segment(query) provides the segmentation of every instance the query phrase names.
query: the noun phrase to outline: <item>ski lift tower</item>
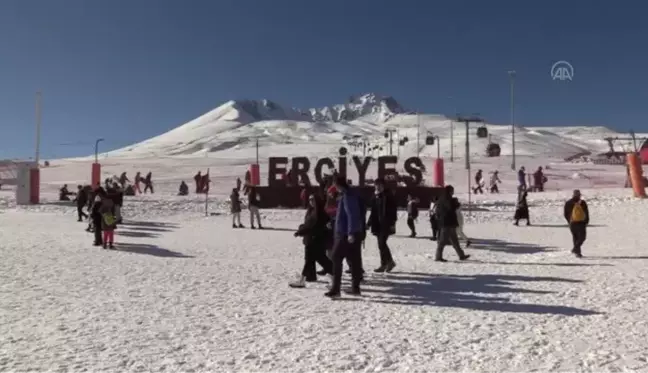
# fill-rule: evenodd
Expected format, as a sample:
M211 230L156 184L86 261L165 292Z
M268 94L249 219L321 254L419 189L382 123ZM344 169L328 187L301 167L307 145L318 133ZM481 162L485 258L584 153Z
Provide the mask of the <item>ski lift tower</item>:
M465 123L465 166L467 171L468 183L468 207L469 205L468 213L471 217L472 213L470 208L471 202L471 193L472 189L471 180L470 148L470 142L469 129L470 123L478 123L483 124L486 122L478 115L473 115L471 116L458 116L456 121Z

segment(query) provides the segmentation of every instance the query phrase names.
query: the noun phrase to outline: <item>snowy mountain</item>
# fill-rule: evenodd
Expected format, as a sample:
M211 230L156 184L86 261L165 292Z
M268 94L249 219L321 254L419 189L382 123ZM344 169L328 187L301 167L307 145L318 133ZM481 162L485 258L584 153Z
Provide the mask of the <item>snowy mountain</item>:
M223 152L228 155L235 151L256 146L257 140L260 147L283 145L281 152L291 153L290 145L303 144L332 149L345 144L362 142L369 147L354 147L355 151L364 152L368 150L375 155L388 153L389 143L385 136L385 129L394 129L392 152L416 153L425 156L436 156L438 151L445 158L451 153L463 153L463 144L467 136L464 123L453 123L451 119L441 115L425 114L417 115L407 111L392 97L369 93L350 97L346 103L318 108L305 109L287 108L269 100L232 100L201 116L168 132L136 144L107 153L111 157L132 157L194 155ZM556 156L566 156L589 151L594 153L608 150L604 137L619 134L603 127L518 127L516 137L516 153L524 155L549 154ZM499 143L503 157L512 153L510 126L489 124L485 125L491 136L481 138L476 136L479 124L473 123L467 131L471 139L471 155L483 155L485 147L491 142ZM426 145L425 138L433 135L440 139L440 145Z

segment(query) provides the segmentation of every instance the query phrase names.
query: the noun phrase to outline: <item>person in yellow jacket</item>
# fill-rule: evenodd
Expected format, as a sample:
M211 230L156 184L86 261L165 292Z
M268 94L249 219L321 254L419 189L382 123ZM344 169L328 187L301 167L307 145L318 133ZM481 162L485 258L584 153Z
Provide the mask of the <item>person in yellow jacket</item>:
M582 258L581 248L586 239L586 229L590 219L588 207L585 201L581 197L581 192L578 190L574 190L572 198L565 203L564 210L564 216L569 225L573 240L573 248L571 252L578 258Z

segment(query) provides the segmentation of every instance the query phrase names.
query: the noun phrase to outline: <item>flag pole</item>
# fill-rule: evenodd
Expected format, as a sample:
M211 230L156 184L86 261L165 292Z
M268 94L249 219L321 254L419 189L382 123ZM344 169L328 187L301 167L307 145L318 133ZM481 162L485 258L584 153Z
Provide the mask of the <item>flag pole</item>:
M36 94L36 105L35 109L36 113L36 141L35 158L35 162L38 168L40 158L40 154L41 132L41 100L42 94L40 90Z

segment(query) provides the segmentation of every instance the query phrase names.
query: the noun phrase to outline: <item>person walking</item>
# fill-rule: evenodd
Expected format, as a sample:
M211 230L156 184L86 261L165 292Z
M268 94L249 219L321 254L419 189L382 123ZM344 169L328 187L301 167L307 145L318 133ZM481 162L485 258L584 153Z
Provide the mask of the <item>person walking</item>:
M300 276L298 280L289 284L290 287L297 288L304 288L306 282L312 282L317 281L316 266L318 262L323 268L324 274L332 276L333 272L333 265L330 259L326 255L327 228L327 224L329 220L328 216L324 210L324 201L313 195L308 196L308 206L303 224L300 225L298 229L294 234L295 237L303 237L303 242L305 251L304 260L304 265Z
M139 194L142 194L142 191L140 187L140 183L142 183L142 180L141 173L138 171L135 176L134 181L134 187L135 191Z
M483 194L484 179L483 178L483 171L480 169L476 172L475 177L475 185L473 188L473 192L476 194Z
M77 208L78 222L82 222L84 218L85 220L89 216L82 210L86 205L88 201L88 194L86 189L84 189L82 185L78 185L77 189L77 194L75 200Z
M456 230L458 238L461 241L465 241L467 247L471 246L471 241L467 235L465 233L463 228L464 226L464 219L462 211L461 205L456 197L452 199L455 201L453 203L457 205L458 206L456 210L457 215L457 219L458 225Z
M360 285L362 278L361 246L365 228L364 223L364 218L361 214L361 202L359 198L349 187L345 177L337 177L335 181L336 188L341 195L338 204L334 230L335 236L332 256L333 270L333 280L330 289L325 295L330 298L335 299L340 297L341 280L344 257L350 257L350 261L352 274L352 287L348 293L352 295L360 295Z
M380 254L381 265L373 271L379 273L392 271L396 265L393 259L390 248L387 243L388 238L395 233L395 226L397 219L397 207L391 193L385 191L385 184L383 180L379 179L375 181L375 192L370 204L370 214L367 223L367 227L377 239L378 247Z
M149 191L150 189L152 195L154 192L154 190L152 180L152 173L150 172L148 172L144 180L145 187L143 192L146 193L148 189Z
M432 233L431 241L436 241L437 239L438 234L439 230L438 219L436 215L436 206L438 201L438 197L434 196L436 197L432 197L429 210L429 217Z
M234 188L231 193L230 198L232 218L232 228L244 228L241 222L241 212L242 210L240 197L238 189Z
M526 171L524 166L521 166L518 172L518 190L521 188L527 189L527 182Z
M453 198L454 191L454 187L450 185L447 185L437 205L437 218L439 219L440 231L437 243L437 247L435 261L442 262L447 262L447 260L443 258L443 251L447 243L451 243L461 261L468 259L471 255L466 255L460 246L457 234L457 227L459 226L457 218L457 210L460 206L458 200Z
M582 198L580 190L574 190L572 198L565 203L564 208L564 216L569 225L573 241L573 248L571 252L578 258L582 258L582 246L586 239L586 232L590 219L587 203Z
M129 178L127 176L127 172L123 172L120 176L119 178L119 182L122 188L125 188L126 184L130 182Z
M499 188L498 184L502 183L501 182L498 171L496 169L491 176L490 179L490 193L499 193Z
M516 206L516 209L514 217L515 220L514 225L519 226L519 220L527 220L527 226L531 225L530 220L529 213L529 209L527 199L528 193L526 189L520 188L518 195Z
M415 223L418 217L419 212L418 207L418 200L412 196L408 194L407 201L408 201L407 208L407 213L408 215L407 220L407 224L411 232L410 235L412 238L417 236Z

